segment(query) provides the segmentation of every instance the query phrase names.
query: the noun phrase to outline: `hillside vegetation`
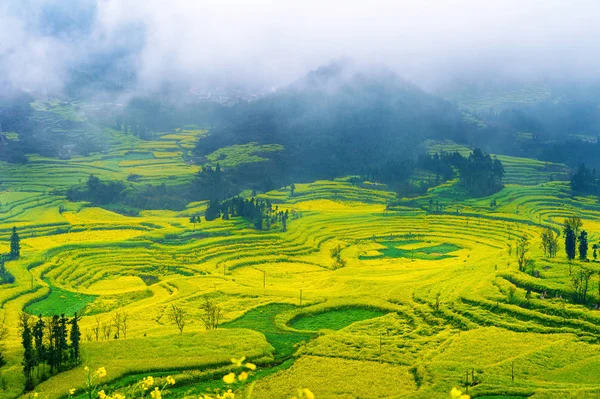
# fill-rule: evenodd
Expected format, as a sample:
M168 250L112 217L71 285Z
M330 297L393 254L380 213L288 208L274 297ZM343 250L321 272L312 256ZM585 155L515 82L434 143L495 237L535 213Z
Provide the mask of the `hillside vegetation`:
M8 252L13 225L21 238L21 257L4 262L14 281L0 288L1 317L8 331L4 342L7 365L1 368L2 397L18 397L23 389L19 313L81 315L82 363L92 368L107 367L107 390L149 373L171 373L179 381L171 398L224 386L221 378L231 357L246 356L257 364L253 398L289 397L300 387L309 387L318 398L381 397L443 398L456 385L476 397L496 398L521 397L541 398L592 397L600 393L600 380L594 375L600 358L600 316L593 306L600 302L599 279L591 276L586 301L577 301L574 276L589 271L600 276L596 262L568 261L562 248L554 258L547 258L539 247L542 229L561 231L564 217L581 216L590 245L599 241L600 209L596 198L574 197L565 178L566 166L501 155L504 188L490 196L472 197L456 175L411 198L400 198L385 185L354 177L299 183L256 193L256 199L289 216L285 228L279 218L269 229L257 229L251 220L226 209L229 217L206 221L207 201L190 202L177 209L134 210L127 216L65 196L68 188L85 184L91 174L104 181L121 181L135 189L146 185L171 187L189 183L202 168L185 160L203 130L184 128L146 140L111 129L105 130L109 151L61 160L32 154L27 165L2 163L0 252ZM260 147L260 155L252 155L255 144L223 148L206 157L206 166L260 165L280 147ZM40 382L35 389L42 398L66 397L69 389L83 387L81 365ZM431 141L426 144L432 153L459 151L468 155L469 149L450 142ZM204 313L208 302L222 311L217 329L207 329ZM517 242L525 236L530 242L527 265L523 270L516 255ZM186 323L180 330L171 317L172 308L182 309ZM415 170L410 178L416 182L433 180L425 171ZM115 322L127 318L126 332L116 333ZM248 190L241 197L252 198Z

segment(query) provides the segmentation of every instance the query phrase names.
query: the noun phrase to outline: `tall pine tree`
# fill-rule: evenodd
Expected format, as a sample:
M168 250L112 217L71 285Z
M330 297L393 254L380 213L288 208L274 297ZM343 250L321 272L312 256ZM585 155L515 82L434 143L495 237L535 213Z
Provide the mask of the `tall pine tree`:
M22 315L21 319L22 335L22 343L24 350L22 365L23 365L23 371L25 378L25 391L30 391L34 389L33 374L33 369L35 365L35 352L33 347L32 334L28 315Z
M567 256L568 260L572 260L575 258L576 254L576 236L574 231L570 226L566 226L565 229L565 249Z
M14 258L18 258L20 255L20 240L16 227L13 227L11 236L10 241L10 255L14 260Z
M76 312L70 322L71 326L70 336L71 344L71 361L75 364L79 362L80 356L80 342L81 334L80 329L78 323L81 318Z
M588 246L588 237L587 239L588 233L584 230L582 230L579 236L579 249L580 259L583 260L587 260Z

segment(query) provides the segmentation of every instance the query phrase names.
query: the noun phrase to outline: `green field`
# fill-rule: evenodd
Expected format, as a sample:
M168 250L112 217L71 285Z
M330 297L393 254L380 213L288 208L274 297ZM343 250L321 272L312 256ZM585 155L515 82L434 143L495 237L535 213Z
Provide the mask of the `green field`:
M559 231L565 216L581 215L591 243L600 241L600 205L596 198L573 197L565 181L566 166L499 155L506 170L505 189L487 198L468 198L455 180L436 186L420 197L399 199L384 186L368 182L352 183L346 178L298 183L293 197L285 187L257 195L294 214L285 233L279 227L259 232L238 218L190 224L189 216L204 212L205 202L192 203L182 211L152 210L130 217L83 203L72 203L54 192L85 180L92 173L103 179L125 180L131 174L140 175L140 184L187 182L201 166L188 164L186 154L205 130L184 129L162 134L150 142L107 129L108 151L62 160L32 156L29 165L1 164L0 217L0 252L6 252L11 228L16 226L22 239L22 257L5 265L17 282L0 287L0 318L10 330L6 343L8 364L1 369L1 398L21 397L23 383L18 316L23 309L31 315L82 312L83 360L92 367L107 367L110 387L150 374L173 374L180 381L168 398L198 395L206 388L224 386L220 378L232 357L248 356L260 367L254 377L254 398L287 398L307 386L320 398L446 398L453 386L464 387L466 372L475 383L468 390L475 398L590 398L600 396L600 314L592 305L600 302L599 263L567 261L562 250L555 259L545 258L539 246L539 234L545 226ZM281 147L249 145L221 149L207 156L206 163L232 167L262 162ZM36 388L42 398L66 397L68 389L82 387L82 370L76 369L51 377ZM573 303L570 269L584 266L597 272L592 279L588 306ZM117 313L129 315L127 338L94 338L94 326L110 323ZM532 239L530 254L538 274L519 272L513 246L521 235ZM201 319L204 298L211 298L223 311L219 329L207 331ZM187 322L182 335L167 315L172 304L185 310ZM430 143L430 151L469 151L455 143ZM57 105L40 105L71 119L80 116ZM344 267L337 267L330 253L339 246ZM443 212L429 212L430 200L443 204Z

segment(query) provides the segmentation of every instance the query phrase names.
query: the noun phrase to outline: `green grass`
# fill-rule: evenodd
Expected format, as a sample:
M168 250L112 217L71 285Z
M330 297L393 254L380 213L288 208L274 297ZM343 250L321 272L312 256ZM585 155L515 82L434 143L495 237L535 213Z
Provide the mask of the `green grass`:
M71 317L76 312L81 314L83 309L89 304L93 302L97 297L95 296L78 293L59 288L53 287L49 295L43 299L30 304L23 310L26 312L33 315L37 315L48 316L64 314Z
M238 319L223 325L224 328L245 328L254 330L263 333L268 341L275 349L275 358L280 359L285 358L293 354L295 349L295 345L301 342L312 338L313 334L306 334L283 330L278 327L275 322L275 317L280 313L294 309L295 306L287 304L270 304L251 310Z
M462 248L454 244L445 243L427 247L422 247L411 249L404 249L399 247L413 242L401 241L385 241L380 243L380 244L385 246L386 248L379 251L381 255L363 255L359 256L359 259L364 260L387 258L404 258L426 260L439 260L453 257L455 256L449 254Z
M323 329L338 330L346 327L355 322L378 317L385 315L387 312L380 310L361 308L342 308L311 315L302 316L294 320L290 325L296 329L315 331Z

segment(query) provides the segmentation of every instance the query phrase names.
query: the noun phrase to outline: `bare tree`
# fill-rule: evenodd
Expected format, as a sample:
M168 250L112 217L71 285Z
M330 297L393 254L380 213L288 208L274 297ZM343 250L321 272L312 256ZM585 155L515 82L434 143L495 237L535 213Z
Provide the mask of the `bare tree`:
M116 312L113 316L112 321L112 325L115 327L116 331L114 337L116 340L120 337L122 326L122 315L120 312Z
M103 322L102 325L103 339L106 340L110 339L111 335L112 325L109 321L109 323Z
M95 318L96 323L94 327L92 329L96 341L100 340L99 339L100 331L100 321L98 317L96 315Z
M123 334L123 338L126 339L127 337L128 319L128 313L124 312L122 313L121 322L121 329Z
M518 267L519 271L524 272L526 269L528 263L527 254L529 251L529 241L527 237L523 235L518 241L516 245L516 255L518 263Z
M181 335L186 324L186 315L184 310L180 307L172 303L168 315L169 319L176 325L180 332Z
M541 237L541 242L540 247L543 251L546 256L553 258L559 250L559 246L558 237L551 229L547 228L542 232Z
M216 301L212 300L205 296L205 302L199 307L203 312L200 317L205 326L206 329L209 330L217 329L222 314L221 309L217 304Z

